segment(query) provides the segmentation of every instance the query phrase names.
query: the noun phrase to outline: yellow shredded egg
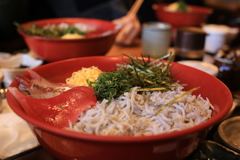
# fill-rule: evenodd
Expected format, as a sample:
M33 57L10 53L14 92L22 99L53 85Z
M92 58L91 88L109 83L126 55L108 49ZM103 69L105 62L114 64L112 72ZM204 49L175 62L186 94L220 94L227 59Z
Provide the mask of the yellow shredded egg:
M67 33L69 34L66 34L60 37L63 39L74 39L83 38L86 36L77 34L73 34Z
M102 72L101 70L94 66L93 66L89 68L84 68L84 66L81 70L74 72L73 73L71 77L66 79L66 83L69 84L75 85L78 86L88 86L87 81L87 80L91 82L95 81L99 76Z
M168 11L172 12L176 12L178 10L179 4L178 2L174 2L174 3L169 4L165 9ZM188 6L187 8L187 12L190 12L190 8Z

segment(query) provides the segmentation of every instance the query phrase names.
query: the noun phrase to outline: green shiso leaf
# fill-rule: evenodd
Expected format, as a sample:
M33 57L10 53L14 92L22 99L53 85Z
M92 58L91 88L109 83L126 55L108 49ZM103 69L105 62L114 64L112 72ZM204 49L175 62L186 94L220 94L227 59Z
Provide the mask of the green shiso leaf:
M131 55L122 54L123 64L116 64L116 71L110 72L105 72L101 73L97 80L93 82L88 82L89 86L94 88L95 94L99 100L106 99L110 101L114 98L118 97L124 93L130 91L134 87L139 87L138 91L154 91L158 90L163 91L171 90L173 83L176 83L172 77L170 73L170 65L173 58L172 52L160 58L156 59L151 59L150 57L144 58L143 56L137 58ZM128 60L124 60L124 57L127 57ZM168 59L166 62L162 60Z

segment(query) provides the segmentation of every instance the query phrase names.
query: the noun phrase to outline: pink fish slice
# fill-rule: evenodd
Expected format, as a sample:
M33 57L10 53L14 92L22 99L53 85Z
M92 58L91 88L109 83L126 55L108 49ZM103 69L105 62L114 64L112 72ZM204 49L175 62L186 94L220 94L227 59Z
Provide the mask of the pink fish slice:
M15 87L9 87L9 90L19 102L26 113L31 116L37 119L39 119L53 126L61 128L68 127L69 127L69 123L75 123L83 111L84 112L88 107L92 107L96 105L96 97L94 96L94 92L93 88L82 86L78 86L80 87L75 87L69 90L64 92L61 94L51 98L42 99L34 98L28 96L20 91Z
M59 95L64 92L76 86L70 85L63 83L53 83L45 79L32 70L28 69L28 71L31 77L31 79L27 79L27 78L20 75L15 75L15 79L20 83L19 88L19 89L27 95L28 95L34 98L50 98Z

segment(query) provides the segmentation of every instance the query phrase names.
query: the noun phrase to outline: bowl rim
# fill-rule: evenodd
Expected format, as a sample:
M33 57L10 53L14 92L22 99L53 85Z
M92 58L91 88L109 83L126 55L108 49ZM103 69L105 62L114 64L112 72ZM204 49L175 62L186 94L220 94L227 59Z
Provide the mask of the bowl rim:
M96 135L85 133L68 130L58 128L41 122L35 119L30 117L21 109L17 107L11 107L12 102L8 99L12 96L10 92L8 91L6 95L8 103L15 113L17 114L31 124L42 130L58 135L66 137L70 137L75 139L79 139L98 142L113 143L134 143L139 142L162 141L166 141L170 139L176 139L182 136L184 136L188 133L195 133L201 131L206 131L206 129L210 129L216 122L220 122L224 117L230 110L232 106L231 101L232 103L232 95L229 99L229 106L223 107L222 112L217 114L213 117L207 121L192 127L185 129L179 131L159 134L155 135L147 136L114 136ZM94 56L90 57L83 57L70 59L54 62L38 67L34 69L33 70L37 72L39 70L43 67L47 67L59 63L81 59L84 60L84 59L95 58L99 59L100 58L111 58L115 59L118 58L118 59L123 57L120 56ZM219 81L219 83L223 84L226 89L229 93L229 97L232 93L228 89L226 85L215 77L212 76L200 70L193 68L196 72L201 72L210 76L218 81ZM189 68L192 68L190 67L176 62L172 62L172 64L179 65ZM13 81L10 87L18 84L17 80ZM23 75L27 74L29 73L25 73Z
M202 14L200 15L205 14L211 14L213 13L213 9L209 8L210 7L205 7L193 5L186 5L191 9L196 9L200 10L201 8L201 12L188 12L174 11L176 12L172 11L165 10L163 9L169 5L170 4L164 3L156 3L152 5L152 9L156 12L162 12L162 13L164 12L169 14L173 13L172 14L176 13L184 15L191 15ZM192 14L189 14L190 13Z
M218 127L218 131L217 129L220 138L224 144L225 143L228 146L234 150L238 152L240 152L240 145L235 143L234 142L234 141L227 136L225 132L225 125L226 127L229 123L240 122L240 116L235 116L230 118L229 118L221 122L219 126Z
M56 21L74 20L80 20L78 21L85 20L90 20L98 22L102 22L110 24L113 26L113 29L105 31L98 35L101 35L99 36L95 36L84 38L69 39L53 38L43 37L34 35L30 35L22 31L21 29L17 28L17 31L21 36L26 37L31 37L31 38L36 40L51 41L60 41L64 42L79 41L86 41L94 39L100 39L106 37L107 37L118 34L121 28L121 25L117 25L110 21L100 19L90 18L85 18L69 17L65 17L63 18L55 18L43 19L35 20L24 23L19 26L23 26L28 25L35 23L47 21L52 21L58 20ZM75 22L78 23L80 22ZM104 34L105 33L107 34Z

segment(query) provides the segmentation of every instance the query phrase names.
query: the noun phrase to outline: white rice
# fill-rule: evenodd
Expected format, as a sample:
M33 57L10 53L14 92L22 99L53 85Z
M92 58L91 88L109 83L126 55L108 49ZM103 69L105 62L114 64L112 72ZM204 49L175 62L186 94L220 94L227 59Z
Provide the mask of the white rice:
M137 136L148 135L152 135L175 131L185 129L199 124L206 121L211 118L213 107L207 98L205 101L201 96L195 96L190 93L176 100L170 105L163 109L159 114L155 115L158 110L177 96L184 93L182 86L178 85L174 91L160 92L152 92L154 93L146 92L140 94L136 92L137 87L133 88L131 92L127 92L119 98L114 100L108 105L106 100L97 103L95 107L89 109L81 115L78 122L72 125L67 129L75 130L75 131L101 135Z

